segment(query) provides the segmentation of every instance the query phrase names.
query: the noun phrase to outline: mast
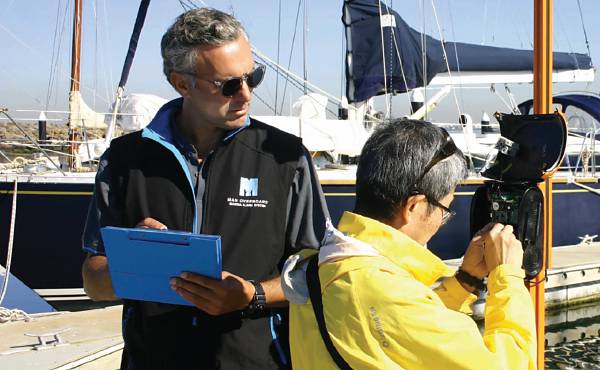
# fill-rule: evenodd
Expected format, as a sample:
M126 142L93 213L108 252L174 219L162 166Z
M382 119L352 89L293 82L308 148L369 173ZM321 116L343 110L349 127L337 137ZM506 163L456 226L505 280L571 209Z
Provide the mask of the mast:
M82 27L82 0L74 0L73 33L72 41L71 70L71 79L69 99L69 130L70 152L70 167L75 168L75 155L77 151L76 145L74 142L76 138L76 133L75 124L76 120L80 119L80 106L79 102L80 86L80 63L81 49Z
M534 0L534 112L538 114L552 113L552 82L553 60L552 48L553 16L553 0ZM546 276L546 270L550 267L552 248L552 174L540 185L540 189L544 195L544 236L543 259L541 272L534 280L529 288L532 298L536 315L537 343L537 368L544 369L545 345L545 289L544 284Z
M121 74L120 80L117 88L115 100L111 117L111 121L107 128L105 136L105 145L108 146L114 134L117 116L123 96L125 86L127 82L137 48L139 39L145 20L150 2L150 0L141 0L140 3L134 26L128 47L125 60Z
M80 66L81 44L82 15L82 0L74 0L75 9L74 7L73 32L72 45L71 76L71 80L70 91L72 92L80 90Z

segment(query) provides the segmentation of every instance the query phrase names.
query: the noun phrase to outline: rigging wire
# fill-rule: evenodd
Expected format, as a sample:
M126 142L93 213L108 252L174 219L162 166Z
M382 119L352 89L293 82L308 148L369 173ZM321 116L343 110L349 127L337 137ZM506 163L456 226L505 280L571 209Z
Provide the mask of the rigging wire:
M490 86L490 91L497 96L502 103L511 111L513 111L513 106L502 97L498 92L495 87L495 84L492 83Z
M114 102L115 98L114 92L112 88L113 74L112 64L107 61L105 53L100 53L102 68L101 68L103 75L105 93L109 101ZM103 32L104 38L101 38L101 42L103 42L103 46L108 45L113 45L110 41L110 35L108 31L109 29L107 21L108 16L108 12L106 6L106 0L102 0L103 8L102 17L103 27L100 28Z
M574 49L570 40L570 38L568 34L565 29L564 25L562 21L562 17L556 17L558 23L559 29L564 36L566 40L567 46L569 50L569 53L574 53ZM557 49L559 50L561 49L559 44L558 43L559 40L557 36L553 39L556 40L557 45ZM578 58L573 58L576 64L578 70L579 69L580 69L577 59Z
M453 44L455 56L455 59L457 67L457 73L460 75L461 72L457 46L456 41L457 40L456 35L454 24L454 20L453 15L452 8L450 5L450 0L448 0L448 7L450 19L452 35L454 41ZM464 111L464 95L462 83L462 80L459 76L458 81L458 86L460 98L459 100L461 109Z
M102 64L105 68L102 68L103 76L105 83L105 93L109 100L109 101L114 102L115 100L115 92L112 87L113 75L113 71L112 64L107 61L107 56L104 52L101 55ZM112 45L110 37L109 29L107 19L109 18L109 14L107 10L106 0L102 0L103 8L102 6L103 14L102 20L103 24L103 38L101 39L104 45Z
M280 67L279 68L283 78L291 85L300 91L304 90L303 82L302 78L296 76ZM269 60L263 55L259 53L255 50L254 53L257 58L268 67L274 70L276 69L275 63ZM313 86L307 81L307 87L310 92L318 92L327 96L328 100L331 100L335 102L340 100ZM326 110L334 116L338 114L329 108L326 103L324 106ZM315 102L320 105L323 106L320 102L317 101L313 96L307 95Z
M258 95L256 91L253 91L252 94L263 104L269 109L275 111L276 109L276 107L271 106L268 102L259 95Z
M394 46L394 50L396 51L396 54L400 68L401 74L406 92L406 97L408 101L408 105L411 112L412 114L412 108L410 96L409 97L408 84L406 78L405 72L403 67L402 56L401 58L400 48L398 47L395 30L395 27L391 27L391 33ZM389 12L387 13L393 16L393 13ZM393 11L393 7L391 10Z
M40 56L40 53L29 45L14 35L10 31L0 24L0 29L4 30L16 40L29 50L36 56ZM71 83L72 77L67 74L63 72L57 66L56 70L58 74L68 78L68 81ZM84 90L88 91L93 94L97 94L94 90L86 86L87 85L80 84L80 88ZM108 104L111 102L106 101L102 96L97 96L106 103ZM34 98L41 106L45 106L38 100L40 99ZM68 6L68 1L67 4Z
M278 17L277 41L277 54L276 58L277 66L276 74L275 97L274 110L274 114L277 115L277 109L276 109L278 102L278 98L279 76L280 53L281 37L281 26L282 4L282 0L279 0Z
M483 26L483 38L481 44L482 45L486 45L486 39L487 27L488 5L487 7L488 1L486 0L484 0L484 7Z
M581 22L585 40L585 42L587 50L587 54L591 57L590 47L590 43L588 37L587 32L584 21L582 11L580 0L577 0L578 8Z
M499 12L500 0L497 0L496 2L496 6L494 14L494 20L492 30L491 41L492 45L495 41L495 34L500 11Z
M97 0L92 0L92 10L94 22L94 72L93 85L93 89L95 93L92 98L92 108L95 112L96 108L96 94L98 90L98 31L98 27L97 4ZM85 130L84 133L85 136Z
M522 50L525 46L525 45L521 36L520 29L517 24L516 21L516 17L513 13L513 16L509 16L508 18L509 18L512 24L512 27L516 32L517 37L519 41L520 47ZM514 12L514 9L511 8L513 12Z
M57 39L59 43L62 36L62 31L60 38L58 35L59 26L60 22L60 12L62 1L60 0L57 5L56 19L53 38L53 44L51 57L50 62L50 70L48 80L47 91L46 96L45 109L49 108L50 99L52 95L52 91L55 80L54 78L55 76L53 72L56 58L59 53L56 47Z
M381 44L382 50L382 57L384 80L384 91L386 94L388 93L387 82L386 64L385 55L385 48L384 39L383 28L381 24L382 19L381 0L379 0L378 3L379 16L380 26ZM388 102L387 95L386 98L386 118L390 118L390 107Z
M395 25L395 18L390 12L390 8L393 8L393 0L390 0L390 6L388 8L386 4L388 16L389 17L394 20L390 25L390 40L389 53L390 63L389 68L390 74L391 94L389 94L389 117L391 118L393 113L392 112L393 107L392 102L392 98L395 93L393 83L393 54L394 50L393 48L394 38L394 34L393 30Z
M298 5L297 9L294 29L288 62L287 67L288 71L290 69L293 53L297 31L299 17L301 4L302 4L302 0L298 0ZM283 111L283 106L285 102L286 93L287 91L288 80L287 79L284 88L279 113L280 115Z
M438 30L440 38L440 41L446 65L449 78L452 80L452 76L450 68L446 49L445 44L445 40L438 17L436 8L435 4L435 0L431 0L431 4L433 11L434 17ZM466 155L468 159L470 168L474 170L474 166L469 145L469 140L467 140L466 125L466 118L465 120L465 125L461 125L464 137L465 137L465 143ZM452 88L453 95L459 117L462 117L462 112L458 100L455 89Z
M303 91L305 96L307 93L307 89L306 82L308 78L307 75L308 70L307 61L307 43L308 21L307 8L308 0L303 0L303 6L304 4L303 11L303 57L304 89Z
M427 72L427 66L426 59L427 61L426 49L427 45L426 44L426 35L425 5L424 0L419 0L419 4L421 11L422 15L422 19L421 42L422 62L423 80L422 78L423 86L423 91L424 101L427 105L427 87L428 83ZM428 113L426 109L425 112L424 119L427 120Z

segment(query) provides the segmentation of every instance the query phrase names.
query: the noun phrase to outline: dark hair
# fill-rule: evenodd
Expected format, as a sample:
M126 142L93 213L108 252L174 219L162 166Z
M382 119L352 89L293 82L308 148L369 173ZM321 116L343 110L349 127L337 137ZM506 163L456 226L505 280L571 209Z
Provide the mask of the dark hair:
M461 151L433 166L419 183L415 184L443 142L445 135L443 129L428 122L408 119L396 119L379 125L367 141L361 152L356 177L356 201L355 212L364 216L383 221L392 219L395 213L412 194L414 187L418 185L420 192L438 201L452 192L455 188L467 175L466 164Z

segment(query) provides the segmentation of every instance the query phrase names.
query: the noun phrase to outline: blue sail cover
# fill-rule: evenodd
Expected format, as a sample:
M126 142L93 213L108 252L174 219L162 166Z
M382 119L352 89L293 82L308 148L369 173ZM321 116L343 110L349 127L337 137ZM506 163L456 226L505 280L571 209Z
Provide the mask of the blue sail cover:
M346 28L347 54L346 59L347 96L350 102L363 101L373 96L389 93L402 93L418 87L427 85L437 74L448 71L440 40L426 35L425 45L426 75L424 73L421 33L411 28L397 13L378 0L344 0L342 20ZM533 51L454 42L444 42L450 71L472 72L477 71L533 71ZM591 58L585 54L554 52L553 57L554 70L572 70L593 68ZM387 87L386 91L384 81L384 64ZM380 9L384 20L381 22Z
M150 1L151 0L141 0L136 19L130 40L126 57L124 65L122 71L118 87L124 87L126 84L136 51L138 42L145 20Z

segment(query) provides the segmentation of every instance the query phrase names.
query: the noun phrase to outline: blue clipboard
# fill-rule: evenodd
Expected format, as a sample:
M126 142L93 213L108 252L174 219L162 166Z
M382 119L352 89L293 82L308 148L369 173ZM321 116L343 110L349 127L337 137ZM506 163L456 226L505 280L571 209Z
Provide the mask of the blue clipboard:
M170 288L169 279L178 276L183 272L191 272L218 280L221 279L222 264L221 255L221 236L194 234L185 232L135 228L102 227L101 232L108 261L108 266L115 294L121 298L191 306L192 304L185 300Z

